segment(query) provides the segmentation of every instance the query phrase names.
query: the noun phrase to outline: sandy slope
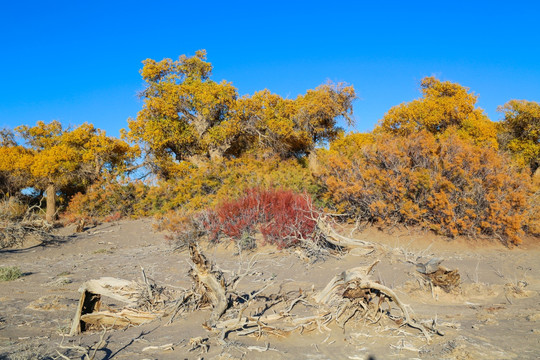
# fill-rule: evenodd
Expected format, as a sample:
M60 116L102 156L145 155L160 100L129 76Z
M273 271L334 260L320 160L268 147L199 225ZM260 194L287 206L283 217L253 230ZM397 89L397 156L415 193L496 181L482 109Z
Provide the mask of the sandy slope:
M180 318L166 327L166 319L106 334L106 347L97 352L96 359L226 359L230 358L267 359L367 359L370 355L379 359L398 358L444 359L538 359L540 353L540 246L528 242L518 249L508 250L502 246L461 240L449 241L426 234L397 233L386 236L374 229L355 235L360 238L385 244L387 249L366 257L350 254L309 265L298 253L278 251L270 246L258 249L257 276L246 279L242 284L246 289L260 288L263 281L272 278L276 284L266 290L277 292L280 283L283 291L312 293L321 290L334 275L351 267L370 264L379 257L374 277L382 283L394 289L419 320L435 319L444 336L435 336L431 345L415 330L384 322L373 325L366 323L350 323L343 329L332 325L332 331L296 332L287 338L271 337L253 338L230 336L237 346L221 347L211 342L207 354L199 350L189 351L188 340L200 336L204 338L211 336L201 325L209 316L209 311L200 311ZM162 234L153 232L151 219L104 224L77 235L71 235L55 244L0 251L0 266L18 265L26 275L19 280L0 283L0 359L43 358L44 354L59 357L55 351L62 340L61 333L68 330L79 296L77 289L86 280L107 276L139 281L142 267L157 283L171 287L189 287L187 253L172 253ZM420 287L414 266L406 260L428 259L434 256L443 257L445 267L458 268L463 282L461 293L447 294L439 289L430 290ZM205 249L206 253L222 270L234 270L251 258L253 253L234 254L236 248L222 246ZM100 334L95 333L64 339L63 345L91 345L98 341ZM142 352L143 347L173 344L173 350L153 350ZM261 352L247 346L266 347L269 343L271 349ZM73 230L68 228L60 230L67 235ZM70 357L76 358L76 352L71 352Z

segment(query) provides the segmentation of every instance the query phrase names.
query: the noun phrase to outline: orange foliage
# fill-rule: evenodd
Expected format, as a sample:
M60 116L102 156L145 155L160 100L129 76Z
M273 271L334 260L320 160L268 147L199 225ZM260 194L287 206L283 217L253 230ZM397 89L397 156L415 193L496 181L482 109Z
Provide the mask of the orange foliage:
M449 135L438 139L426 130L406 137L382 134L362 143L353 151L342 151L343 144L351 141L347 137L340 140L328 150L320 152L322 172L318 175L325 187L323 194L326 201L340 211L367 221L384 224L397 223L419 225L449 236L464 235L493 235L516 244L520 242L520 237L527 222L526 203L530 185L528 177L492 148L478 146L456 135Z
M146 197L148 187L140 182L127 180L121 181L106 179L93 184L83 193L79 192L72 197L67 207L64 217L70 222L82 218L103 219L103 220L116 218L117 219L128 216L141 215L145 215L145 212L140 209L137 204Z

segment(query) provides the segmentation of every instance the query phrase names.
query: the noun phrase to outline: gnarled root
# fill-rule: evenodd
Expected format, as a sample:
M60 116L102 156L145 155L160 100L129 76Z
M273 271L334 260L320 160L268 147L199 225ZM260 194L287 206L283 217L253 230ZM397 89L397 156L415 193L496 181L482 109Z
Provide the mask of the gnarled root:
M192 242L189 245L189 249L190 257L194 265L189 274L194 281L198 290L211 304L213 308L211 316L209 320L209 325L213 326L220 317L224 314L228 307L228 302L225 281L222 272L213 268L204 255L199 250L196 244Z
M421 330L429 343L431 337L425 327L412 319L406 307L395 293L394 291L389 288L370 279L369 274L373 268L379 261L379 259L369 266L365 267L358 267L345 271L340 274L335 276L320 293L315 296L314 300L318 303L332 306L346 298L351 299L356 299L363 298L367 301L371 300L370 296L371 292L377 292L381 294L377 310L378 311L383 296L395 304L401 311L403 315L403 321L400 323Z

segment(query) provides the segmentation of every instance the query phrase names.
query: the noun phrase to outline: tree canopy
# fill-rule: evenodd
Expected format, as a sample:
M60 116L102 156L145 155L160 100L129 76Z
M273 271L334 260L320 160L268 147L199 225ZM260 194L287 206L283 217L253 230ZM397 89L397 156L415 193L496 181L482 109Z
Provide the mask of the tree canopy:
M72 194L85 188L106 174L113 174L117 171L125 170L127 165L138 155L138 147L132 147L125 142L121 140L106 136L105 132L86 123L73 129L64 129L58 121L53 121L48 124L40 121L34 126L18 126L15 131L25 142L21 145L17 144L14 139L13 133L6 132L0 148L0 173L9 174L10 183L17 184L18 190L25 187L32 187L37 190L47 190L47 220L51 221L55 213L55 202L56 192L60 191L64 194Z
M468 138L477 144L486 145L497 148L497 127L486 115L482 109L476 107L477 96L469 91L469 89L458 84L447 81L443 82L433 77L425 77L421 82L422 98L395 106L390 109L379 123L377 131L401 135L410 135L425 130L438 135L446 135L456 132L463 137Z
M499 138L502 148L508 150L514 154L520 163L529 167L532 173L536 172L540 165L540 104L534 101L518 100L512 100L497 109L505 115L503 121L499 123L500 130L500 134Z
M147 86L141 94L144 104L136 119L129 119L129 131L125 134L128 139L144 144L158 174L165 178L171 177L180 161L186 161L196 164L235 158L250 152L260 154L271 153L286 158L310 153L316 145L334 139L339 131L337 120L341 118L352 124L352 103L355 98L353 86L326 84L293 99L286 99L267 90L240 97L237 90L231 83L224 81L217 83L211 79L212 64L207 61L205 50L200 50L192 58L182 55L178 60L166 59L159 61L145 59L141 74Z

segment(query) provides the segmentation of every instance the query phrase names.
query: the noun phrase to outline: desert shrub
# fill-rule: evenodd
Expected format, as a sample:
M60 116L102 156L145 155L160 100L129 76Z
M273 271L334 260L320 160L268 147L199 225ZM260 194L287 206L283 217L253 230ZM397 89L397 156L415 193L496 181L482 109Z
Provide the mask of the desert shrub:
M52 228L51 224L43 221L39 205L32 205L32 199L28 198L10 197L5 197L0 200L0 249L21 245L29 238L45 242L56 238L51 232Z
M255 246L255 235L260 232L266 243L277 245L280 249L295 245L303 240L313 241L316 224L316 214L310 197L305 193L301 194L290 190L276 189L265 190L259 188L246 190L241 197L224 201L209 209L190 214L183 212L177 212L163 220L163 228L173 230L177 235L175 239L183 244L189 237L193 240L203 235L207 235L210 241L217 242L223 239L230 239L234 241L242 248L251 248Z
M25 216L28 210L28 205L24 203L16 197L6 197L0 200L0 220L7 221L18 221L22 220Z
M484 235L494 236L517 244L528 221L527 200L530 190L530 180L520 168L515 167L509 159L490 147L480 147L458 135L437 136L425 130L407 137L380 134L354 151L336 151L333 144L329 150L320 152L322 168L319 178L325 187L323 195L334 208L353 217L379 224L403 224L418 225L448 236L465 235L473 236Z
M146 195L146 188L141 182L116 181L118 180L108 181L104 180L89 187L85 193L77 193L71 199L63 216L68 223L83 218L87 218L100 219L114 221L126 216L135 215L137 203Z
M11 281L19 278L23 275L21 271L18 267L14 266L10 266L8 267L0 267L0 281Z

